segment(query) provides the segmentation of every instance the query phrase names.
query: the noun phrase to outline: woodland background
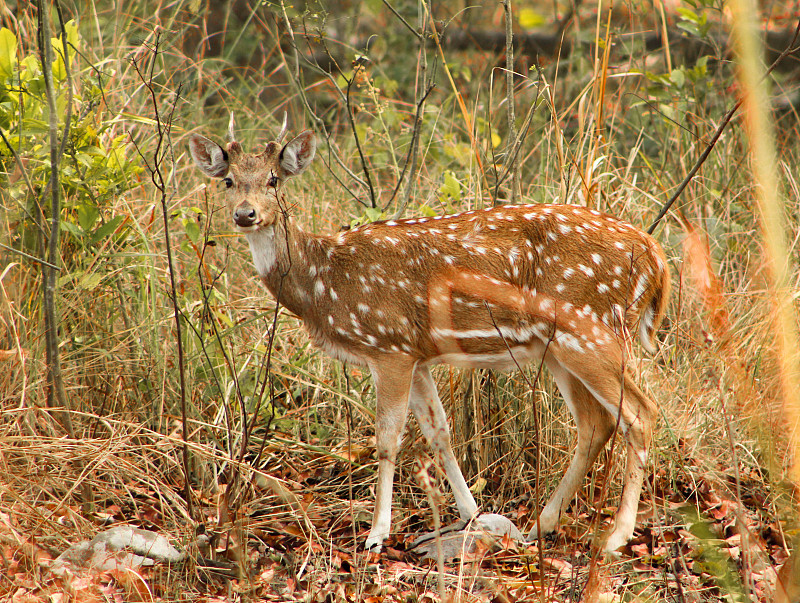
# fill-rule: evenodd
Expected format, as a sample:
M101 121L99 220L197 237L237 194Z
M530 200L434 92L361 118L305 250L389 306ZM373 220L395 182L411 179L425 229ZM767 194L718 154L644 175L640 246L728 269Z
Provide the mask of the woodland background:
M703 601L798 600L798 500L797 305L800 207L800 75L797 4L765 0L749 15L735 2L688 0L449 2L354 0L308 2L172 0L0 2L0 584L2 601L126 600L427 601ZM314 128L321 146L311 171L286 187L296 218L308 229L322 233L391 216L433 215L513 201L579 203L618 215L647 230L671 197L675 200L655 229L673 271L673 295L657 355L636 360L633 369L661 409L636 536L617 559L604 559L591 549L592 538L606 528L620 492L620 445L603 455L555 536L535 545L498 542L440 567L406 550L412 535L433 529L432 500L447 523L454 519L450 494L414 425L408 429L396 478L393 539L380 557L362 551L372 509L374 388L367 373L313 351L296 318L279 310L257 282L245 243L233 233L220 191L192 168L186 136L197 131L222 141L231 110L244 146L254 149L274 136L286 111L291 131ZM457 456L482 509L506 514L526 531L567 465L573 446L573 425L551 378L533 366L525 374L437 369L441 396L450 413ZM72 545L119 524L164 534L188 554L181 563L55 572L53 558ZM433 479L434 491L420 487L419 466Z

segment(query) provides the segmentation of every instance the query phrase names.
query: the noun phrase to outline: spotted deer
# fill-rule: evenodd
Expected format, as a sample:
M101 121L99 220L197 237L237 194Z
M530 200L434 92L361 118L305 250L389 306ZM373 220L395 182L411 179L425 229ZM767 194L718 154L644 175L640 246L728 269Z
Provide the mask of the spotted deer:
M450 443L449 426L429 367L442 363L463 367L509 369L531 362L545 362L577 425L577 448L564 476L540 514L529 537L553 531L599 453L618 428L628 444L624 486L614 526L603 547L614 551L632 537L657 406L633 382L625 360L631 333L637 331L643 347L652 352L655 331L663 319L669 291L669 272L663 251L653 238L617 218L581 206L540 204L496 207L442 216L379 221L331 235L317 235L303 231L288 213L283 188L285 181L304 172L314 158L316 145L312 131L305 131L284 144L285 124L280 136L259 153L246 153L231 131L225 148L198 134L190 137L190 152L198 168L209 177L223 179L232 220L247 239L259 277L280 303L303 321L313 342L335 358L370 368L377 391L376 430L378 469L375 508L366 548L379 551L390 532L392 491L396 456L410 409L447 475L461 519L480 521L477 505L460 470Z

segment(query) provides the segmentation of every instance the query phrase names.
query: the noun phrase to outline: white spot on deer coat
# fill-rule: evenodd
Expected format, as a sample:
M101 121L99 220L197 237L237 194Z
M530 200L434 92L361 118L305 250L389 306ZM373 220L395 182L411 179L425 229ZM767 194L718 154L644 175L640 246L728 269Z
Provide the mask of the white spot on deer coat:
M558 344L566 348L579 353L583 353L585 351L583 346L578 338L571 334L560 331L556 331L555 340Z

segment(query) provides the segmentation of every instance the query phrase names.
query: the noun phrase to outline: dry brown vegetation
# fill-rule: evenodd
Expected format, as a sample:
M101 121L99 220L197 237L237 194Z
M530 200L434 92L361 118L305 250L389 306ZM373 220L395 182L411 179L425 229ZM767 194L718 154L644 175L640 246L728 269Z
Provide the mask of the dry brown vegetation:
M431 455L413 424L406 435L396 478L393 537L380 557L362 550L372 511L374 388L366 371L331 360L311 348L299 322L276 307L257 283L245 244L233 235L219 192L192 169L186 147L187 133L200 131L221 141L232 109L245 146L264 144L287 110L291 129L315 128L322 148L312 170L286 189L296 217L310 231L325 232L394 215L434 215L518 199L594 206L647 229L708 144L726 112L750 92L721 43L731 27L730 15L715 0L675 3L630 0L602 10L577 2L513 2L514 31L562 32L570 48L561 54L517 56L509 95L502 53L447 45L446 31L504 30L503 4L474 7L389 2L407 24L380 2L286 3L76 0L49 15L54 39L68 20L69 69L55 65L58 133L71 125L59 171L61 235L56 255L48 255L51 212L47 94L39 58L36 4L0 2L0 220L0 601L98 600L509 601L768 601L791 574L789 555L800 541L793 443L791 348L795 325L776 327L773 258L760 223L763 184L751 151L760 132L748 139L742 111L736 112L701 169L654 232L669 256L674 290L658 354L636 360L633 368L661 411L635 538L616 559L603 559L590 545L607 528L620 491L620 445L597 464L556 535L532 546L503 540L440 568L406 550L414 535L434 528L429 494L419 485L418 467ZM527 532L566 466L573 446L573 425L552 381L531 366L525 375L438 369L436 374L462 468L482 509L505 514ZM121 523L163 533L189 554L180 564L53 575L52 559L71 545ZM769 76L777 162L776 194L788 239L787 266L797 265L800 212L797 83L790 58ZM55 264L55 335L63 378L63 397L50 384L41 259ZM794 32L790 3L766 2L757 23L764 30ZM435 464L427 472L440 486L443 523L456 519ZM782 290L795 305L800 287L792 267ZM644 37L666 31L674 35L649 50ZM516 127L509 131L507 109L513 95ZM705 45L678 43L676 31ZM446 30L441 45L430 29ZM180 356L174 307L180 316Z

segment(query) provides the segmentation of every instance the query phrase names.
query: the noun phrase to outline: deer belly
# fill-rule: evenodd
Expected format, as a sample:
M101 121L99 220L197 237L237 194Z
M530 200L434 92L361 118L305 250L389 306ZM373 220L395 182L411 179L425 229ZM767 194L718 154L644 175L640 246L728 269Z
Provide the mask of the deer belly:
M439 329L433 333L435 342L440 352L430 363L444 363L467 368L485 368L503 370L513 369L541 359L545 352L548 333L542 324L529 327L518 326L514 329L499 327L455 331Z

